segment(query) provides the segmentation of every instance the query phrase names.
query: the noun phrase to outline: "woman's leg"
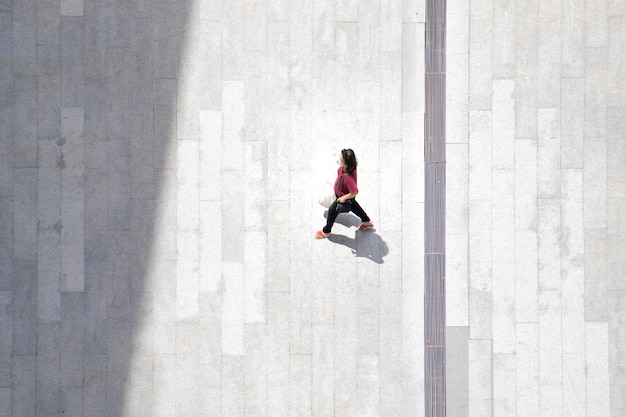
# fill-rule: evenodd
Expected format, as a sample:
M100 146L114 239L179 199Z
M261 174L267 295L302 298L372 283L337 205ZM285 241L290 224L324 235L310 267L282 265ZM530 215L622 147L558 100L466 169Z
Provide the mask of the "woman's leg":
M351 207L351 211L361 219L363 223L371 221L370 220L370 219L366 213L355 199L353 199L352 202Z
M330 233L333 225L339 213L338 214L337 205L337 199L335 199L335 200L331 205L328 210L327 224L326 225L323 229L324 234L325 233Z

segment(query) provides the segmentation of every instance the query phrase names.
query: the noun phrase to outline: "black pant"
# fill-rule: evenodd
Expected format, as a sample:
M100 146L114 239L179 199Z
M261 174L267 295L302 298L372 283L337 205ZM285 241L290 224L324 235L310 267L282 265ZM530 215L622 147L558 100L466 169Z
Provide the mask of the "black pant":
M354 197L341 205L346 211L341 211L346 212L352 211L360 218L362 222L366 222L370 221L370 219L362 208L358 203ZM330 233L333 225L339 213L337 199L329 206L328 214L327 223L323 230L324 233Z

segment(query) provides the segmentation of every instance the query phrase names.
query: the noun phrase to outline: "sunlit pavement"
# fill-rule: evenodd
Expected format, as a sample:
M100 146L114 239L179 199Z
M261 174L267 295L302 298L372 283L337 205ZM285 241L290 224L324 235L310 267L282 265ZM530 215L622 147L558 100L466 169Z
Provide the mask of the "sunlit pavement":
M424 112L424 0L259 1L79 0L0 3L0 416L379 416L424 416L423 312ZM466 1L448 3L447 46L447 163L446 196L447 409L450 416L626 415L623 336L626 324L626 227L626 83L622 72L626 56L626 6L616 1ZM359 160L359 201L375 224L375 230L359 231L356 216L341 214L329 239L312 239L325 222L325 209L316 203L325 183L334 179L338 151L353 147Z

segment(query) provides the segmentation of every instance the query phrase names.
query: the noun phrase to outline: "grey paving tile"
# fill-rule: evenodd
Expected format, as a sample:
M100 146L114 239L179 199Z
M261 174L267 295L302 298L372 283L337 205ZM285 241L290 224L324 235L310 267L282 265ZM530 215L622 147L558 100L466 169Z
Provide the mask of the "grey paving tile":
M381 340L379 364L380 376L380 413L387 415L400 415L402 407L402 367L401 348L402 326L398 323L381 326Z
M61 0L60 9L61 7L61 16L83 16L84 12L84 0Z
M493 73L494 79L504 79L513 78L516 71L515 46L515 35L516 27L514 23L516 20L516 11L515 2L511 1L498 1L493 4L493 39L499 41L494 45L493 58Z
M584 145L583 135L584 129L584 80L581 78L562 78L561 85L561 168L581 168L583 164L584 156L583 157Z
M469 416L469 327L446 327L446 409L451 413L458 416Z
M584 8L582 4L569 0L562 3L562 34L568 38L562 40L562 71L563 77L580 77L584 75Z
M156 354L154 357L154 380L153 399L154 397L153 409L154 415L163 416L175 414L176 398L176 379L171 377L176 374L176 358L175 354Z
M562 286L561 277L561 248L560 244L561 234L561 204L559 200L555 199L538 199L538 225L537 238L538 252L539 290L560 290Z
M605 1L601 2L595 2L585 7L585 47L606 47L608 43L608 25L609 3L610 2Z
M571 414L580 412L576 410L586 410L586 398L585 391L586 387L585 366L585 357L581 354L565 354L563 357L563 411Z
M312 381L312 359L311 355L296 355L292 354L290 357L290 381L289 404L289 411L291 415L311 416L312 410L311 379Z
M65 293L62 295L61 306L60 345L60 355L59 366L60 370L59 381L60 386L65 387L83 387L84 365L84 326L85 296L81 293ZM75 392L68 399L74 404L76 403ZM82 404L82 395L80 395L81 400L78 404Z
M55 2L43 0L36 1L37 22L37 45L53 45L58 46L60 43L60 22L61 18L59 2Z
M37 325L37 266L35 261L14 261L13 269L14 273L13 278L13 347L12 351L14 355L36 355Z
M86 78L85 82L84 127L84 156L85 168L103 168L106 166L107 156L106 145L107 135L106 120L101 115L106 111L107 89L107 81L99 78Z
M245 227L246 231L265 231L267 222L267 154L267 144L263 141L245 142L245 199L244 203L245 217Z
M3 312L0 316L0 332L5 335L0 343L0 362L1 362L10 366L13 343L12 345L12 321L13 317L10 309L12 306L12 297L13 295L11 291L0 291L0 312ZM6 384L7 378L10 382L10 373L6 374L2 372L0 377L3 381L0 386L10 386L10 383Z
M358 347L357 351L359 355L376 355L379 353L380 341L380 310L379 278L377 271L377 265L369 263L358 263L357 268L357 315Z
M128 139L116 139L107 141L107 157L110 173L108 177L108 221L111 228L115 230L130 229L131 216L130 185L130 144Z
M103 170L90 169L86 169L84 181L84 206L85 214L84 218L85 244L85 259L86 263L97 261L103 261L107 259L108 251L106 240L105 240L108 235L107 228L107 203L105 199L107 187L107 180Z
M538 38L540 40L537 45L537 66L538 70L537 77L537 83L538 107L555 107L559 105L560 101L560 83L562 62L561 61L561 55L562 41L560 36L562 25L561 14L562 16L562 6L560 1L544 1L538 3L539 19L537 28Z
M220 140L216 140L214 136L221 136L222 128L222 112L205 110L200 111L200 141L199 145L200 171L199 173L200 201L221 201L221 191L220 180L222 164L221 152L222 150L222 144Z
M365 24L371 24L373 31L378 24L382 24L387 29L382 33L380 33L380 42L379 47L381 51L394 52L400 52L402 47L402 3L398 1L388 0L384 0L380 5L380 23L376 22L365 22ZM367 10L367 6L363 5L359 2L359 24L363 25L365 10Z
M84 222L83 218L84 208L84 188L83 169L67 169L63 171L62 178L62 191L61 195L62 203L62 224L64 225L61 234L61 255L62 259L61 266L61 288L66 291L84 291Z
M580 296L584 295L584 265L582 261L584 254L583 210L582 173L578 170L562 170L562 207L561 211L563 228L567 231L563 236L561 249L563 289L563 345L564 353L581 353L581 347L584 343L584 329L581 325L584 321L584 298Z
M477 340L488 340L492 338L492 317L493 313L492 296L492 292L482 291L470 291L469 297L470 309L469 308L470 316L469 320L470 326L470 339Z
M537 154L537 192L538 198L558 198L560 194L560 161L561 156L560 152L561 148L560 143L560 114L558 108L539 108L538 113Z
M516 286L513 261L494 261L493 266L493 278L494 276L492 295L492 312L493 316L492 321L492 327L493 349L494 355L499 354L514 354L516 351L515 341L516 321Z
M225 355L223 358L223 380L222 400L222 413L235 417L244 416L245 411L244 402L245 390L244 386L245 374L244 356L235 356Z
M334 401L335 412L350 413L356 413L356 364L357 342L356 294L336 294L335 309L335 336L334 340L335 360L335 375L334 388L335 390Z
M493 359L493 414L500 416L516 416L516 379L515 354L494 354Z
M283 293L274 293L268 292L267 299L268 306L267 331L268 342L267 351L268 355L267 404L267 411L268 415L289 415L289 341L290 337L289 330L289 316L283 313L289 309L289 294Z
M198 336L198 323L182 323L178 322L176 330L176 371L175 375L176 383L176 410L186 414L192 415L198 413L198 401L199 397L198 386L199 369Z
M347 21L351 22L353 21L357 21L358 17L358 3L354 0L339 0L335 5L335 21Z
M129 319L132 311L130 298L131 292L130 238L130 230L112 231L109 237L109 262L108 267L110 271L108 275L109 283L108 293L102 294L108 296L108 314L109 318L122 319Z
M12 407L11 388L6 387L2 387L0 390L0 415L7 416L11 416L12 411Z
M469 70L476 82L470 83L469 90L469 102L471 111L488 110L492 109L492 88L491 84L493 75L491 63L493 58L493 53L491 48L483 47L493 38L493 29L491 20L476 20L472 19L470 26L469 61Z
M286 0L268 0L268 13L267 11L268 20L276 21L280 21L287 20L289 16L290 11L289 4Z
M130 322L126 320L113 319L108 321L107 326L107 336L106 379L105 385L106 395L106 409L115 409L124 401L124 397L129 387L129 374L128 361L131 356L131 326Z
M537 322L538 306L537 294L538 288L537 239L537 235L536 231L529 230L527 231L517 231L515 238L515 269L516 291L516 318L517 322Z
M267 65L268 93L267 107L269 111L276 110L284 111L289 109L289 81L290 59L289 53L290 37L290 26L288 22L282 21L268 21L267 26L267 44ZM272 116L272 114L268 114L268 129ZM271 12L272 5L270 1L268 7Z
M33 355L23 355L17 354L13 356L12 382L11 403L12 403L11 416L22 417L36 415L37 409L37 396L32 394L36 392L37 366L37 358Z
M447 5L446 42L446 54L451 56L468 54L469 50L469 42L470 34L469 30L470 24L470 2L463 1L461 2L455 2ZM460 68L453 65L447 65L447 71L458 71ZM466 100L470 98L466 95ZM465 77L469 74L466 72ZM453 79L449 80L454 83ZM450 93L454 93L453 89ZM464 89L467 90L468 86Z
M243 1L239 0L234 2L223 3L223 24L222 29L223 33L222 44L223 49L222 58L222 80L242 80L244 75L244 55L243 53L245 45L245 22L240 16L241 7L243 6Z
M220 254L222 253L222 239L221 235L222 225L222 217L221 202L217 201L207 201L205 202L200 202L200 232L199 277L200 275L199 290L202 293L212 293L221 291L222 285L222 262Z
M493 386L492 369L491 340L473 340L469 339L468 365L469 399L468 410L470 415L478 414L488 416L492 415Z
M153 65L152 52L151 48L145 46L152 43L153 37L153 19L147 16L143 16L132 21L133 31L131 45L131 50L130 67L132 71L131 82L131 101L133 108L151 109L154 101Z
M131 286L134 296L144 288L143 282L150 274L149 272L150 268L145 261L150 255L150 251L152 247L151 242L153 234L154 214L155 209L153 200L133 199L133 207L131 227L131 240L133 243L131 250Z
M560 330L562 326L562 305L561 292L550 290L548 291L540 291L538 296L539 300L539 308L540 312L538 316L539 358L539 374L540 390L542 395L551 395L551 387L561 385L563 381L563 373L562 338Z
M61 239L59 233L55 230L41 230L39 234L38 241L37 280L37 310L38 320L44 322L59 322L61 317L61 297L60 293L61 289L61 258L60 247Z
M83 413L99 417L103 417L107 415L107 355L86 355L84 361L84 371L83 406ZM111 408L114 410L117 408Z
M538 174L537 159L537 153L538 149L536 140L515 140L515 230L527 229L536 230L537 226L537 203L536 203L538 192L537 178Z
M176 2L172 1L161 1L154 4L153 12L154 20L153 26L154 38L152 53L153 53L153 61L152 59L154 77L160 79L175 78L177 69L177 54L178 40L176 35L177 31L177 20L170 17L175 13L176 6Z
M516 346L517 362L516 371L517 381L516 385L517 393L517 415L536 415L539 411L540 406L539 399L539 380L538 327L536 323L518 323L516 330Z
M257 232L247 231L245 234L245 259L244 272L245 276L244 289L244 303L245 307L244 312L244 323L266 323L266 281L267 259L266 255L267 239L266 232Z
M446 321L449 326L457 327L462 326L469 327L469 296L468 292L469 284L469 259L468 234L462 234L456 235L446 234L446 274L447 278L446 289ZM423 292L422 290L420 297L422 297Z
M623 222L616 219L622 218L626 209L626 201L622 199L617 199L613 200L609 199L608 208L608 223L616 225L608 229L607 236L607 244L608 276L609 288L622 290L626 288L626 284L624 278L624 271L626 268L626 261L618 254L622 252L623 246L626 240L624 230Z
M133 127L133 133L131 139L131 185L132 195L134 199L153 199L158 191L158 182L159 177L155 175L154 168L154 145L153 141L154 131L154 117L152 109L138 109L135 113Z
M39 137L54 139L61 137L60 114L60 78L58 73L56 74L45 74L37 77L37 132Z
M47 415L54 414L58 406L60 398L59 382L60 364L60 346L59 342L60 336L60 326L57 322L53 324L41 324L38 326L37 339L37 366L36 395L36 407L38 415Z
M13 287L13 264L12 260L13 250L13 206L12 202L5 198L0 198L0 233L7 238L0 243L0 291L11 290Z
M108 307L110 286L110 271L107 263L103 261L89 261L86 263L85 290L84 345L84 352L91 355L98 354L106 355L107 350L107 327Z
M499 132L499 136L498 140L492 142L492 168L497 169L514 169L514 149L515 130L511 128L515 123L515 111L516 107L513 93L516 87L515 80L511 79L504 79L502 80L494 80L493 84L492 113L492 125L493 131Z
M391 168L397 162L397 156L402 153L402 143L398 142L382 142L380 148L380 167L379 180L383 187L383 197L379 203L380 219L378 223L381 229L387 231L400 231L402 227L402 213L398 208L398 202L402 200L402 171Z
M608 247L607 233L606 229L585 229L585 246L584 250L585 264L585 287L584 291L585 299L585 320L588 322L605 322L609 319L608 302L608 291L609 287L608 276L608 259L607 261Z
M490 291L492 287L492 265L491 214L492 204L490 200L486 199L484 200L476 200L470 201L469 218L469 234L468 238L469 246L469 290Z
M36 239L37 231L37 168L19 168L14 170L14 180L13 211L14 215L13 222L13 251L15 259L25 260L30 259L35 259L37 247Z
M492 164L491 157L492 135L492 115L490 111L471 111L469 118L469 153L468 157L469 171L469 200L476 200L488 199L491 194L491 185L492 175L491 168Z
M244 262L244 240L245 214L243 205L241 203L241 196L244 191L243 187L245 175L243 171L224 171L222 174L222 193L223 197L222 202L222 260L229 262Z
M586 398L586 410L588 414L599 414L610 415L610 395L608 338L609 327L607 323L587 323L586 328L586 368L588 371L587 377Z
M446 225L447 233L454 234L463 234L468 233L469 215L469 194L466 186L469 175L468 160L468 145L465 144L447 145L446 154L447 167L446 172L446 184L450 184L446 189L446 201L455 201L456 205L455 210L446 210Z
M222 307L222 353L228 355L244 355L244 317L245 311L244 296L245 276L244 263L225 262L223 266L224 279L224 283Z
M246 383L244 404L246 414L257 415L261 416L266 415L267 405L267 343L266 328L265 324L247 324L245 327L245 379Z
M358 23L347 21L346 22L340 21L335 24L336 35L335 38L335 49L339 57L336 64L335 81L335 108L338 110L353 110L358 98L357 79L352 75L358 72ZM335 12L337 18L338 9L336 4Z
M425 2L420 0L403 0L403 21L406 22L410 21L425 22L425 16L426 12L425 7Z
M292 261L290 265L290 354L305 355L310 355L312 350L312 338L311 329L312 319L311 315L312 307L312 303L311 282L313 277L312 264L305 262L296 262Z
M334 415L334 349L333 342L334 338L333 334L334 330L332 325L323 324L321 325L314 325L312 330L313 334L312 376L312 415L329 416Z
M373 107L376 113L378 110L378 91L380 88L380 127L376 126L369 130L372 143L370 147L375 149L376 141L399 141L402 139L402 113L403 103L407 100L402 91L402 87L404 82L402 78L403 68L403 60L400 52L384 52L378 60L386 63L381 69L381 78L380 83L375 81L361 84L361 88L369 92L369 94L374 96L371 100L367 100L361 106L366 109L362 111L362 119L365 121L375 122L378 116L375 113L373 117L369 117L370 109Z
M36 62L37 29L36 20L36 2L13 5L12 15L13 23L13 49L14 63L13 68L14 74L21 74L36 75L37 71Z
M607 134L607 95L611 88L607 88L607 61L609 60L607 48L585 48L585 114L584 133L585 137L605 137Z
M13 164L17 167L34 167L37 163L37 124L36 120L37 92L37 85L36 78L31 76L22 76L18 75L13 78L13 94L14 100L13 104L12 121L14 131L12 132L15 136L13 142Z
M61 20L61 47L60 56L61 76L62 80L61 87L61 103L65 106L83 106L85 94L85 74L83 62L84 56L83 50L84 40L84 19L76 17L63 17ZM67 0L61 4L62 12L65 5L70 1L82 3L82 0ZM69 16L68 13L63 16Z
M607 93L607 105L612 106L616 106L623 105L626 98L626 90L623 85L619 81L618 72L619 74L618 63L623 62L624 56L623 48L626 37L624 30L624 23L626 16L621 15L608 18L608 35L610 40L608 48L608 56L612 58L608 61L607 78L607 82L611 87Z
M378 413L380 409L380 369L379 357L376 355L361 355L357 357L357 400L358 404L357 411L358 415L374 415Z

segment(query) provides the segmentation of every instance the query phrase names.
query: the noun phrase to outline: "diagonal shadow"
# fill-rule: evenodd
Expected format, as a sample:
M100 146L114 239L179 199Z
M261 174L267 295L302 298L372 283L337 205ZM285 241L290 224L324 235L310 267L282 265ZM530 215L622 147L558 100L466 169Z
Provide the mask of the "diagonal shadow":
M354 239L343 235L331 234L328 238L331 242L343 245L349 248L355 256L369 259L380 264L384 263L383 259L389 252L389 248L382 238L375 231L375 229L361 230L356 229ZM361 222L358 217L350 213L342 213L337 216L336 222L347 227L358 227ZM323 217L328 218L328 210L326 210Z
M354 239L343 235L331 234L328 238L331 242L343 245L351 249L353 254L357 257L365 258L377 263L380 264L384 263L383 259L389 252L388 246L380 236L372 230L364 230L366 231L356 230Z
M146 278L151 274L163 282L175 282L175 260L171 256L156 266L151 263L156 249L169 254L176 251L176 242L156 242L156 224L176 221L175 215L158 213L158 201L176 196L163 195L164 172L176 170L170 143L176 132L177 92L186 87L178 85L192 1L155 0L151 1L88 0L71 2L0 2L0 379L3 387L0 397L0 415L74 415L118 417L137 407L136 398L149 405L164 392L137 384L136 375L176 380L175 341L159 348L170 353L153 365L150 359L131 369L139 332L164 332L141 320L158 307L161 314L175 316L175 306L167 295L153 303ZM166 334L175 340L171 325ZM146 407L144 415L158 414Z

